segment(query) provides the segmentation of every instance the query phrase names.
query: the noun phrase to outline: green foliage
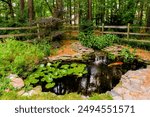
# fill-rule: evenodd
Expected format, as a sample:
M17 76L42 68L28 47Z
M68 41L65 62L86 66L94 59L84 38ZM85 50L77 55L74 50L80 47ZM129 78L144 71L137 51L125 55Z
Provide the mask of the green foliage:
M90 32L86 34L81 32L78 37L78 38L83 45L87 47L90 47L98 49L103 49L105 47L113 45L113 43L117 41L118 39L119 38L115 35L107 34L108 35L99 36L95 36L91 33Z
M13 86L11 85L10 84L10 79L9 78L1 77L0 78L0 96L3 95L4 92L5 94L6 90L14 90Z
M69 64L62 64L61 66L61 62L58 62L54 63L47 63L47 65L42 64L38 67L36 71L29 75L27 79L25 81L26 85L32 85L41 84L45 84L45 88L49 89L50 88L54 87L55 83L54 82L53 83L54 79L61 78L65 76L74 75L72 76L82 77L82 75L87 73L87 71L85 69L86 65L84 64L79 64L75 63Z
M87 47L92 47L95 40L95 36L90 32L89 32L86 34L82 32L80 32L78 38L82 45L86 46Z
M0 20L0 27L20 27L27 26L27 23L23 23L18 21L10 20ZM30 32L26 30L1 30L0 33L1 35L8 34L17 34L21 33Z
M133 52L130 51L129 48L123 48L119 54L122 58L123 56L123 61L126 62L133 62L135 60L136 54L135 56L136 51L135 48Z
M88 34L89 32L93 32L94 27L93 26L93 22L89 20L83 20L81 24L80 25L80 31Z
M114 59L116 58L114 54L110 53L107 54L108 59L112 60L116 60Z
M119 39L119 42L117 43L125 45L130 45L131 47L142 48L148 50L150 50L150 41L149 43L146 39L146 41L142 40L141 41L134 39L130 40L132 39L129 40L125 39Z
M6 76L6 74L13 73L13 74L26 75L26 72L31 71L35 66L35 65L39 63L39 62L44 56L49 55L49 53L50 47L48 43L46 44L47 43L41 44L43 43L35 44L30 44L25 42L17 41L13 39L5 39L7 40L3 43L0 43L0 76Z
M31 96L20 96L14 91L10 91L12 92L5 92L1 97L0 95L0 100L83 100L83 98L81 97L82 96L76 93L71 93L63 95L54 95L54 94L50 92L46 92Z
M94 93L89 99L90 100L112 100L113 99L111 95L107 94L108 93L98 94Z
M108 34L95 38L95 42L94 46L99 49L103 49L105 47L113 45L113 43L117 41L118 39L119 38L115 35Z
M14 91L10 91L12 92L6 92L2 94L4 95L0 96L0 100L85 100L85 98L82 98L82 96L76 93L71 93L63 95L54 95L54 94L50 92L42 93L36 95L30 96L18 96L18 94ZM106 93L100 94L95 94L95 93L90 97L86 99L93 100L113 100L112 96Z

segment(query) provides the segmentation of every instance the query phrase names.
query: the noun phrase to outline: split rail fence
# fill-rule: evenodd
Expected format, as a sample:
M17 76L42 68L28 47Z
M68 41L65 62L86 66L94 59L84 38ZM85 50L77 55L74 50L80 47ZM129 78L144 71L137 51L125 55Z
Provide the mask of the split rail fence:
M99 33L103 35L104 34L111 34L122 35L126 35L128 40L130 36L130 35L145 36L150 36L150 33L147 33L146 30L150 30L150 27L136 26L132 26L129 24L126 26L105 26L103 23L102 26L98 26L98 30L100 31ZM40 32L40 28L38 24L36 25L38 26L24 27L0 27L0 31L3 30L3 31L6 30L34 30L37 32L35 33L26 33L14 34L10 34L0 35L0 38L16 37L29 36L38 36L39 39L42 34ZM75 30L79 30L79 27L77 26L65 26L65 30L69 30L71 29ZM127 30L123 32L119 31L121 32L117 31L110 31L108 29L122 29ZM140 32L136 32L130 31L134 29L138 29L139 31Z

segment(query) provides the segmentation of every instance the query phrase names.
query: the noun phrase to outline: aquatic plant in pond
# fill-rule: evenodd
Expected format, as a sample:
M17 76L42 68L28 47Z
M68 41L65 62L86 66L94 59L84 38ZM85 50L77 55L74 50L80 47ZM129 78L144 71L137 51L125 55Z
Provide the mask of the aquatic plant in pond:
M47 63L46 65L42 64L34 71L36 72L31 73L27 78L25 81L25 82L27 86L31 85L35 85L39 84L44 85L46 89L49 89L55 86L55 84L54 80L57 79L62 78L66 76L73 75L71 76L76 76L78 79L78 77L82 77L82 75L87 73L86 68L85 70L86 66L87 65L80 63L63 64L60 63L62 62L57 62L53 63Z

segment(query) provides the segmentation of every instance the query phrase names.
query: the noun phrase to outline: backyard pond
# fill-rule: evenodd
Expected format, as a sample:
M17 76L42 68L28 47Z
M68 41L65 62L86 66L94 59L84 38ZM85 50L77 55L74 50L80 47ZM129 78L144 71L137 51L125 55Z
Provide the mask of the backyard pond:
M28 77L26 81L33 85L33 86L40 85L42 86L42 91L45 92L49 91L54 93L58 95L62 95L74 92L87 96L89 96L93 93L98 93L98 94L107 92L114 88L119 82L121 78L121 76L127 72L129 70L137 70L137 69L146 67L145 63L136 59L135 59L131 62L123 62L122 58L118 59L110 60L106 53L100 52L96 53L94 52L93 56L87 61L74 61L76 60L70 61L58 61L45 63L40 65L39 68L35 69L33 73Z

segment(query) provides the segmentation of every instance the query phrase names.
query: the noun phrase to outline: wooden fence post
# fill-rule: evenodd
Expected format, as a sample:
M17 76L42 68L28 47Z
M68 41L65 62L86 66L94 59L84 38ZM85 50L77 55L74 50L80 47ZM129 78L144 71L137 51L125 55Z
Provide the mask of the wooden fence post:
M127 30L127 39L129 40L130 28L130 23L128 23Z
M104 33L104 23L102 23L102 36Z
M40 31L40 28L38 22L37 25L37 30L39 40L40 38L40 33L39 35Z

